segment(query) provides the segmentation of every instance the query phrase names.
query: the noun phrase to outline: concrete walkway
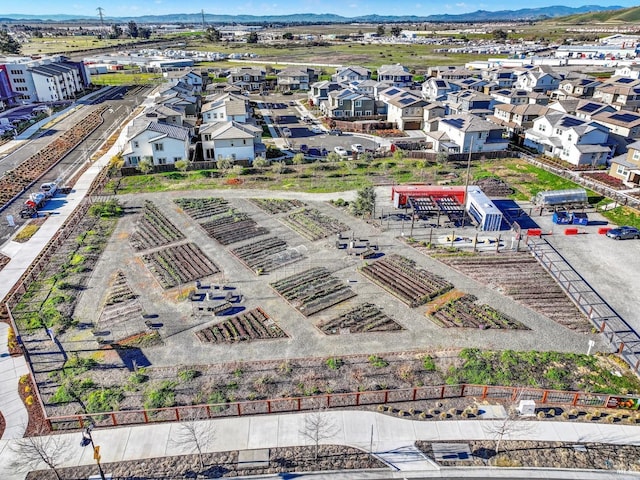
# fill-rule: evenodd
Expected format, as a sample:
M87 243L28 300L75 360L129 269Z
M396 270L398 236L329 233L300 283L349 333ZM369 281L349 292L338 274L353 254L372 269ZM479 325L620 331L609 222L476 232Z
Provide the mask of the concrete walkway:
M412 421L373 412L340 410L320 413L333 435L323 440L322 444L338 444L356 447L380 457L390 464L388 473L399 472L406 478L412 472L420 472L421 477L443 474L439 466L413 448L415 440L443 442L459 440L496 440L490 426L501 421L488 420ZM206 452L312 445L312 441L303 434L306 416L319 414L296 414L216 419L199 422L200 428L214 431L213 439ZM182 427L179 422L93 430L94 444L99 445L103 463L154 458L193 453L174 441L180 434ZM516 439L578 443L596 442L640 445L640 427L633 426L543 421L533 420L522 421L525 426L512 436L506 434L503 440ZM81 432L59 435L64 445L59 456L62 466L69 467L94 464L92 449L80 447ZM21 480L25 475L16 472L10 466L16 455L12 448L16 440L0 440L0 475L3 480ZM565 475L548 478L599 478L584 475L576 477ZM445 478L466 476L457 470ZM640 478L639 474L625 473L624 478Z
M21 376L28 373L28 369L24 356L15 357L9 356L8 345L8 338L9 326L5 323L0 323L0 409L7 425L1 439L14 439L23 437L28 421L28 413L18 393L18 383Z

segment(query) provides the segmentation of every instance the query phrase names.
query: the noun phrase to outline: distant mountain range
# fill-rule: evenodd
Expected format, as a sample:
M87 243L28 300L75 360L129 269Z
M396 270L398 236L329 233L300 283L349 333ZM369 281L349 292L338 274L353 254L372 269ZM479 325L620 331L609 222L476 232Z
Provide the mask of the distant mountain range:
M613 6L605 7L594 5L587 5L579 7L554 6L513 10L490 11L480 10L473 12L455 15L447 14L423 16L408 15L404 16L370 15L354 17L345 17L334 14L302 14L257 16L253 15L222 15L204 14L204 21L209 24L262 24L266 23L301 24L350 23L432 22L475 22L539 20L587 13L624 9L620 6ZM202 24L202 14L198 13L186 14L153 15L134 17L103 17L107 23L134 21L138 23L169 24L175 23ZM96 22L98 17L78 16L65 14L55 15L36 15L6 14L0 17L0 22L8 23L21 22Z

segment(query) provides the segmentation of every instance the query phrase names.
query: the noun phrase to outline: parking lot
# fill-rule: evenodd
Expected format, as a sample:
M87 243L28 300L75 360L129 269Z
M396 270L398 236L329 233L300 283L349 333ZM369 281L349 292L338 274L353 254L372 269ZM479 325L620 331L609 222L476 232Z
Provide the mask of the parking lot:
M262 97L258 102L258 106L261 110L267 124L273 127L278 137L283 139L291 151L301 151L316 150L325 154L336 151L336 147L342 147L347 153L344 157L352 155L352 145L361 145L363 151L376 151L380 146L389 146L389 141L342 131L340 135L330 134L328 128L323 125L319 118L315 117L299 102L305 98L301 96L270 95Z

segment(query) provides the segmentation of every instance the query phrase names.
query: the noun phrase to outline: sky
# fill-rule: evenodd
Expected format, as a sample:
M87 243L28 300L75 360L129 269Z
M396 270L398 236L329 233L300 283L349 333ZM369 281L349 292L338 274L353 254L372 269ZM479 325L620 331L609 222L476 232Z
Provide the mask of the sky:
M560 5L575 7L595 4L605 6L613 5L627 7L638 6L633 0L605 0L598 2L591 0L534 0L524 3L509 3L499 0L482 0L478 3L470 0L445 0L445 2L432 0L344 0L249 0L227 4L223 2L197 2L181 0L113 0L93 3L64 0L28 0L20 2L1 1L4 6L0 7L0 17L8 13L37 15L48 14L75 14L85 16L97 16L97 7L102 7L105 17L121 17L186 13L198 13L203 9L205 13L237 15L241 14L268 15L302 13L332 13L350 17L370 14L389 15L414 15L423 16L435 14L458 14L482 10L492 11L509 9L532 8ZM11 7L7 8L7 3L11 3Z

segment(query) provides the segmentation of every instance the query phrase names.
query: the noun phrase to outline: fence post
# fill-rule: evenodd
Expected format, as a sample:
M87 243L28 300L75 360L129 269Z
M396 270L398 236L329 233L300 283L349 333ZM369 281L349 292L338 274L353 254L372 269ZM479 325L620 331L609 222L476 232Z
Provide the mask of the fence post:
M268 413L272 413L271 406L271 401L267 399L267 409Z
M112 412L111 415L112 424L113 426L117 426L118 425L115 413Z
M357 392L356 395L356 406L359 406L360 404L360 392Z
M488 387L486 384L483 388L482 399L484 400L487 396L488 391Z
M179 408L175 408L175 411L176 421L180 421L180 415Z
M579 396L579 393L576 393L574 396L573 400L572 405L573 406L575 407L577 404ZM607 402L608 404L608 401Z
M415 386L413 389L412 401L416 401L417 395L417 389Z
M541 403L545 404L547 402L548 390L544 390L543 393Z
M237 405L237 415L240 416L242 415L241 409L241 405L239 401L236 405Z
M144 423L148 423L148 415L146 410L143 410L143 413Z

